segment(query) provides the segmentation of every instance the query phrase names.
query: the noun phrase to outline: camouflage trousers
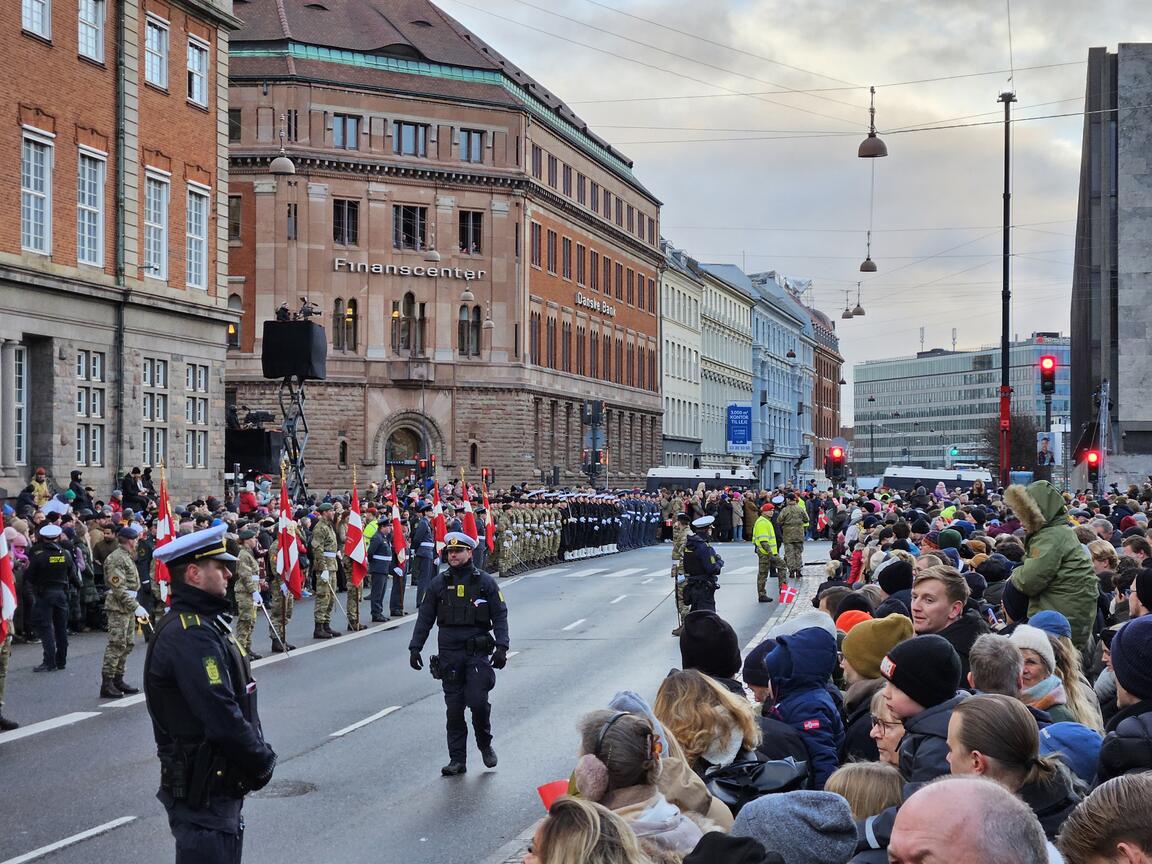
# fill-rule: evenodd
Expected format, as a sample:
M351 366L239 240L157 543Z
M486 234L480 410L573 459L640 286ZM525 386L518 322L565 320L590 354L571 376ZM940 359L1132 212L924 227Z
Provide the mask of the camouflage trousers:
M272 624L277 632L283 633L286 629L287 622L291 621L294 605L294 598L291 593L282 589L282 583L276 583L272 586L269 612ZM270 628L269 635L274 641L278 638L275 632Z
M360 622L360 607L363 597L363 584L356 586L350 578L347 585L346 602L346 614L348 626L350 630L355 630L359 628Z
M238 611L235 635L237 642L246 653L250 653L252 635L257 619L257 609L253 600L253 595L246 592L237 591L235 596Z
M767 594L767 581L770 577L773 569L777 570L781 583L786 582L787 573L785 561L777 554L766 554L757 552L758 561L757 584L758 597Z
M331 624L331 614L334 603L334 588L333 581L336 575L334 571L315 570L314 615L315 624Z
M784 544L784 558L786 567L790 574L794 574L798 575L802 572L803 564L803 542L797 543L788 543Z
M102 676L116 678L124 675L127 657L132 652L136 623L135 616L131 613L107 611L108 644L104 653L102 665Z
M10 632L7 637L0 644L0 709L4 704L4 697L6 685L6 677L11 654L12 636Z

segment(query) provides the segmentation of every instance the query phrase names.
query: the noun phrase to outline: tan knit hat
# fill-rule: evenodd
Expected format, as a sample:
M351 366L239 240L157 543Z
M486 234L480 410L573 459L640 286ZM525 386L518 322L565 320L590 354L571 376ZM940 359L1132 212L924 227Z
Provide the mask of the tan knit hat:
M886 617L858 623L845 635L841 648L844 658L858 674L865 678L874 679L880 678L880 664L886 654L897 644L913 636L913 623L907 616L894 614Z

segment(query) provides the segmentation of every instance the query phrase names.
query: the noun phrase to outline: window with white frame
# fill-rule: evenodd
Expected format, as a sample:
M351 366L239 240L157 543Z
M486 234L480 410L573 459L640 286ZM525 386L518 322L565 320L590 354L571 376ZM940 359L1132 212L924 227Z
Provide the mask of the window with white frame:
M28 415L29 411L28 396L29 388L27 348L19 344L14 351L13 411L14 417L14 441L15 461L17 465L26 465L28 460Z
M160 358L145 357L143 361L142 389L143 449L143 465L156 467L167 461L168 383L168 361Z
M104 261L104 193L106 170L106 158L102 155L82 149L79 155L77 181L77 259L79 263L102 266Z
M209 47L207 43L191 37L188 42L187 55L187 99L197 105L208 107L208 89Z
M51 250L51 229L53 146L49 138L27 131L22 139L21 172L21 245L24 250L42 254L49 254Z
M202 289L207 289L208 251L208 229L209 195L206 189L189 187L187 197L186 236L186 286Z
M168 69L169 31L167 22L149 15L146 20L145 39L145 78L146 82L166 89L168 85Z
M209 366L201 364L187 364L186 369L185 421L186 425L185 440L185 466L189 468L207 468L208 380Z
M78 0L78 51L80 55L102 63L104 59L104 42L105 0Z
M22 28L26 31L47 39L51 38L51 0L22 0Z
M76 396L76 410L77 422L75 438L77 465L99 466L103 464L106 408L106 355L101 351L79 350L76 355L75 374L77 383Z
M169 179L150 172L146 178L145 189L144 225L145 229L144 246L144 268L146 276L163 280L168 279L168 229L169 221L168 208L170 188Z

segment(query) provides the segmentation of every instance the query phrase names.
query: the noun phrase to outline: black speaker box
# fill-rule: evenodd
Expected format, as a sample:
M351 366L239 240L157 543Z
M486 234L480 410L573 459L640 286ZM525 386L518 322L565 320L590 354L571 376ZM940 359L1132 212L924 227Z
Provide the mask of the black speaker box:
M263 378L272 379L297 378L301 380L324 380L326 376L327 341L324 328L319 324L309 320L285 321L267 320L263 324L262 361Z
M248 429L225 429L225 468L230 472L235 464L240 463L242 473L247 474L253 472L277 475L280 469L279 461L283 445L283 433L278 430Z

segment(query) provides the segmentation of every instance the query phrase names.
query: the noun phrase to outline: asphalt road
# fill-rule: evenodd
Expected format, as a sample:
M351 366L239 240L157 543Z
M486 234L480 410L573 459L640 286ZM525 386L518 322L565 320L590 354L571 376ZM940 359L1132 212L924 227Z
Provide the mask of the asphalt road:
M256 662L260 711L266 737L280 756L274 781L246 802L245 862L404 861L473 864L496 855L543 813L535 788L568 775L577 755L576 721L585 712L604 706L617 690L632 689L651 699L663 675L680 664L669 573L670 544L543 569L502 582L510 612L512 652L492 694L497 770L485 771L472 741L468 775L442 779L438 770L447 760L442 696L438 682L409 668L407 650L414 615L325 643L311 640L311 601L298 602L289 637L302 650ZM0 774L5 828L0 833L0 864L40 860L102 864L172 860L172 843L163 809L154 797L159 771L143 696L114 701L97 699L104 634L74 636L66 671L34 675L40 646L15 646L4 713L24 724L17 732L0 734ZM755 602L755 553L744 543L718 546L726 562L717 609L735 628L743 646L782 608ZM145 648L140 640L128 662L126 680L139 684ZM811 543L806 550L806 561L827 560L827 543ZM269 645L266 627L259 627L254 647L264 653ZM435 650L432 634L424 659Z

